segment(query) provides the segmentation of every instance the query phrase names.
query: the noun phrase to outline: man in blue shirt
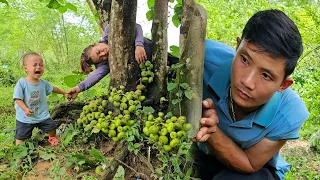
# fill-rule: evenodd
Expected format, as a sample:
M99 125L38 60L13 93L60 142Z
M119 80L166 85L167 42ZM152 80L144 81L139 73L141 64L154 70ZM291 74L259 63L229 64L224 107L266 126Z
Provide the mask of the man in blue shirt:
M205 100L203 102L203 116L200 121L201 127L194 141L198 142L198 147L202 150L198 155L197 160L200 178L205 179L268 179L283 179L290 166L281 158L279 151L287 140L299 138L299 131L304 121L308 119L309 113L301 99L290 87L294 81L289 77L295 69L297 62L303 51L301 36L295 24L282 12L278 10L265 10L257 13L249 19L242 33L242 37L237 39L236 51L232 48L217 41L207 40L205 52L204 79L203 95Z

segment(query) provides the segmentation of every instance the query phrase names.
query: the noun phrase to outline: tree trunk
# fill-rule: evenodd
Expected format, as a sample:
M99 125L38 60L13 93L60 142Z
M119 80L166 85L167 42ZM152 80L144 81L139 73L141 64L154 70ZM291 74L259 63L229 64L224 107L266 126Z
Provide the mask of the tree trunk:
M107 25L109 24L110 20L111 12L111 8L112 0L92 0L93 4L94 4L96 9L98 12L100 20L99 21L99 28L102 28L104 30Z
M183 115L186 115L188 123L191 123L193 128L189 131L188 136L191 137L195 137L198 131L199 127L199 122L202 115L202 104L203 82L204 51L205 47L206 27L207 21L207 17L205 9L201 6L194 3L194 0L184 0L182 10L182 15L180 33L180 63L185 64L182 68L178 71L177 76L179 83L188 83L191 88L192 92L192 99L190 100L185 97L181 103L181 110Z
M110 51L109 57L110 75L110 86L118 88L120 85L124 85L128 91L135 90L137 82L139 79L139 70L137 62L135 60L135 37L136 27L135 29L136 18L137 0L112 0L112 11L110 23L109 45Z
M167 56L168 43L167 39L168 17L168 0L155 0L154 8L154 12L152 28L152 46L153 50L152 55L152 62L154 66L154 71L155 75L154 78L154 83L150 89L151 93L150 94L154 100L155 103L158 103L161 96L162 96L167 92L166 87L166 74L167 60L168 54Z
M104 28L106 28L102 26L102 21L100 20L101 18L100 16L98 21L97 19L96 21L97 25L98 23L99 31L102 38L104 34ZM96 10L95 7L97 6L94 6L93 2L90 0L88 0L86 1L93 15L95 15L94 11Z

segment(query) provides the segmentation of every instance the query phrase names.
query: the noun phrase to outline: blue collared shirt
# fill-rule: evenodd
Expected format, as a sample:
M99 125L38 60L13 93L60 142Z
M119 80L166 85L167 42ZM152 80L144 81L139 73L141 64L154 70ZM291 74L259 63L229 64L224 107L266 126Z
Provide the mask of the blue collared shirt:
M253 146L264 138L274 141L297 139L299 136L299 131L304 121L308 119L309 113L304 103L298 95L290 88L287 89L281 92L276 92L268 102L252 113L240 121L234 122L233 121L229 113L228 99L230 84L231 65L236 51L231 47L225 44L211 40L207 40L206 43L204 68L203 99L209 98L213 99L219 119L218 127L242 149L244 150ZM280 179L283 179L286 172L290 169L290 165L282 158L278 152L266 163L275 169L275 172ZM199 147L208 154L211 154L209 150L203 143L199 143Z

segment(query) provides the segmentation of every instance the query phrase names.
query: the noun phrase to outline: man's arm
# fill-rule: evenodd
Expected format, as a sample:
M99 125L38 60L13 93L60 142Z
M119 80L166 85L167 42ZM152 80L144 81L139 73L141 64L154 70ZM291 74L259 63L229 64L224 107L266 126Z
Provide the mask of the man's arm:
M243 150L236 144L218 128L216 132L211 134L210 138L208 138L207 142L207 146L213 151L222 162L230 168L242 173L253 173L261 169L282 147L285 144L286 140L278 141L271 141L265 138L264 138L259 142L253 146L245 150Z
M252 173L257 171L261 169L281 148L285 144L286 140L278 141L271 141L265 138L253 146L245 150L243 150L227 136L216 126L219 121L218 117L214 109L214 105L212 99L206 99L203 104L204 111L203 112L203 117L200 121L202 127L200 129L197 135L193 140L200 142L206 142L207 146L215 153L217 158L230 168L243 173Z

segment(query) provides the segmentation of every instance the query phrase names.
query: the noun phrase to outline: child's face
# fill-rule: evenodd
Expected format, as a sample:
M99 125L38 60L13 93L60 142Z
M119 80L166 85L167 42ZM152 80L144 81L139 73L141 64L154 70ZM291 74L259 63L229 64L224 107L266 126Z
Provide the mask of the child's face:
M40 56L36 55L30 55L25 61L24 65L24 69L28 76L32 78L33 79L39 79L42 75L44 71L44 67L42 58Z

